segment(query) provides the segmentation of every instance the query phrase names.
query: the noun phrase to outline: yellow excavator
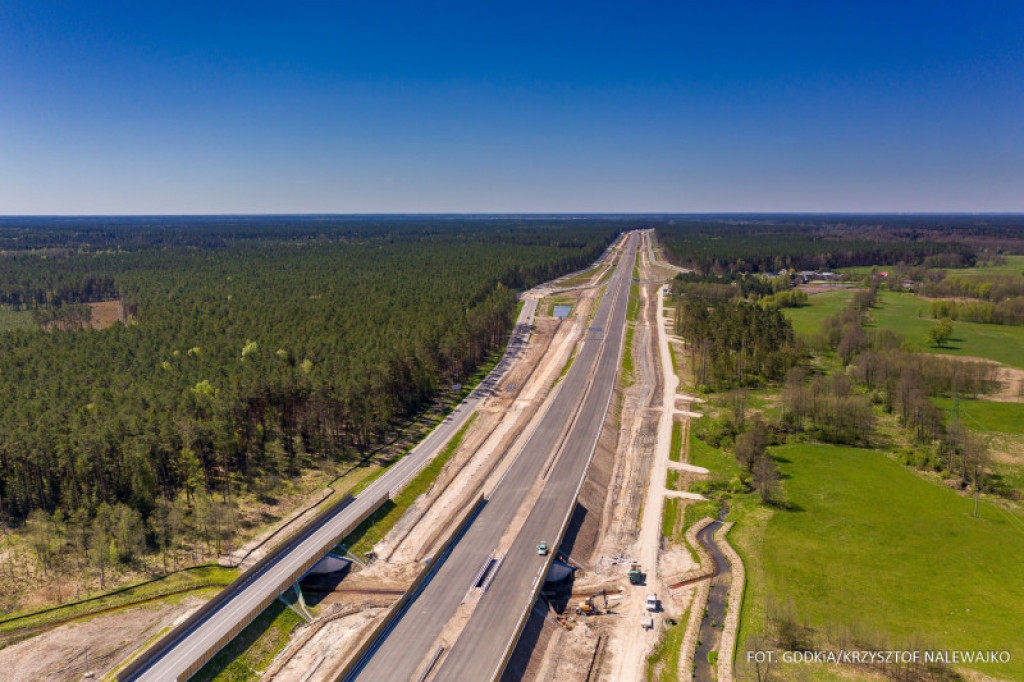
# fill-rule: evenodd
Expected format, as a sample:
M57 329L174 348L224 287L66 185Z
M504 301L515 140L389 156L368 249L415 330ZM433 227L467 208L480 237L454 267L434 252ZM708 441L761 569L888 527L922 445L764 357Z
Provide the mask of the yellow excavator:
M608 602L607 595L605 590L602 590L586 598L576 609L577 614L590 615L596 615L600 613L597 609L595 602L595 597L603 597L604 601L603 607L606 611L608 607Z

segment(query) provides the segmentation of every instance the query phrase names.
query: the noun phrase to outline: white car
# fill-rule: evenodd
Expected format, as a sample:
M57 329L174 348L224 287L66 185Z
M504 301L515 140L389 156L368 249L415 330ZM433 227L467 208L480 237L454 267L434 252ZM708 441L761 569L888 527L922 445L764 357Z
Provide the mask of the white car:
M659 603L656 594L652 594L648 594L646 601L646 609L651 612L657 612Z

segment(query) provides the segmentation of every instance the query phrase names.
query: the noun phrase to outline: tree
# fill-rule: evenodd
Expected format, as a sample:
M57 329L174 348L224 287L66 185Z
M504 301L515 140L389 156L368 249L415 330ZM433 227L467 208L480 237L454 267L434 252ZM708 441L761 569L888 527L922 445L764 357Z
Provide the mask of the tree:
M737 388L729 391L725 397L732 416L733 422L738 430L742 431L745 427L746 414L749 397L749 390L745 388Z
M164 571L168 572L167 560L169 551L177 546L179 530L181 519L179 511L174 502L165 498L160 498L149 520L150 526L162 556ZM176 552L174 566L177 567Z
M756 463L765 456L765 449L768 443L768 429L759 418L755 418L750 430L740 434L736 439L734 449L736 459L739 464L747 469L747 471L752 472Z
M767 504L771 504L775 502L777 498L779 475L775 461L769 454L765 453L755 461L753 472L754 485L763 503Z
M940 322L930 328L926 334L926 343L934 347L939 348L943 347L950 337L952 333L952 322L947 318L943 318Z

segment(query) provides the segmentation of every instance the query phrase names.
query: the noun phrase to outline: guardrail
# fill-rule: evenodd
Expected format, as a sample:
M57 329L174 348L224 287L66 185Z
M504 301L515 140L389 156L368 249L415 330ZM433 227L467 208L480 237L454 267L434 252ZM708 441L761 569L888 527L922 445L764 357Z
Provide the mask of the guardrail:
M278 545L259 561L184 621L174 628L141 655L116 674L119 682L135 680L157 660L178 644L198 625L251 584L284 555L305 541L354 501L352 495L347 495L321 512L293 535ZM259 602L246 616L238 620L226 635L208 646L203 654L178 678L180 682L189 678L251 622L277 597L279 593L273 593ZM362 514L342 529L322 548L323 552L317 552L281 583L288 585L309 569L333 546L377 509L389 498L385 494Z
M385 634L389 632L397 618L422 589L428 581L439 568L447 554L480 512L484 504L484 498L482 492L472 504L467 506L461 518L454 525L454 529L448 539L441 545L419 573L404 594L393 604L334 678L338 682L351 682L372 655Z

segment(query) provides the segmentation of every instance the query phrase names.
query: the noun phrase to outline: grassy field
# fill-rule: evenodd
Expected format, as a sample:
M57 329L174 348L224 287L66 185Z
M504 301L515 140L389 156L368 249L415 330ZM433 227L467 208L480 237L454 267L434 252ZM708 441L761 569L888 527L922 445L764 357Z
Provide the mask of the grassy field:
M632 325L627 325L625 335L622 359L622 369L621 376L624 387L632 386L635 382L633 352L633 342L635 327Z
M788 308L782 309L783 314L790 320L796 334L812 335L820 332L822 321L844 308L853 296L853 291L846 289L814 294L808 297L808 305L797 308Z
M1024 326L985 324L957 321L953 323L953 334L944 348L933 348L925 344L925 334L936 323L927 316L927 302L913 294L879 291L879 306L870 310L873 321L868 327L884 327L901 334L920 351L987 358L1019 368L1024 368Z
M1009 403L978 400L960 399L959 403L960 417L968 428L975 430L1013 434L1024 434L1024 403ZM952 410L953 398L934 398L933 402L948 413Z
M747 524L755 537L738 537L744 554L755 548L758 560L749 563L740 644L757 627L767 599L792 604L797 618L814 627L847 625L870 635L878 644L896 648L916 640L928 649L1009 650L1011 662L977 665L979 671L1005 679L1024 679L1024 648L1018 631L1024 615L1024 584L1020 571L1024 563L1024 518L983 502L977 520L971 516L974 501L920 478L879 453L869 450L810 444L791 444L775 448L790 508L775 509L766 522Z
M680 498L672 497L665 497L662 511L662 536L670 541L679 541L682 535L682 531L678 524L680 516Z
M689 434L688 453L688 459L689 463L709 469L713 480L721 480L727 482L741 473L742 469L736 462L733 455L720 449L712 447L700 440L691 429Z
M635 281L630 284L630 289L627 307L626 318L628 322L636 322L641 305L641 300L637 283Z
M985 277L992 276L1021 275L1024 270L1024 255L1011 255L1006 257L1006 264L998 265L946 270L949 276ZM869 274L873 268L883 271L892 271L895 267L891 265L879 265L877 266L860 266L844 268L836 270L844 274L855 276L861 276Z
M1024 271L1024 256L1020 255L1012 255L1006 257L1006 263L1002 265L997 265L963 269L964 270L947 270L948 274L952 276L982 277L997 276L1021 276Z
M37 329L38 327L33 318L33 313L30 311L14 311L9 308L0 306L0 332L10 330L33 329Z

